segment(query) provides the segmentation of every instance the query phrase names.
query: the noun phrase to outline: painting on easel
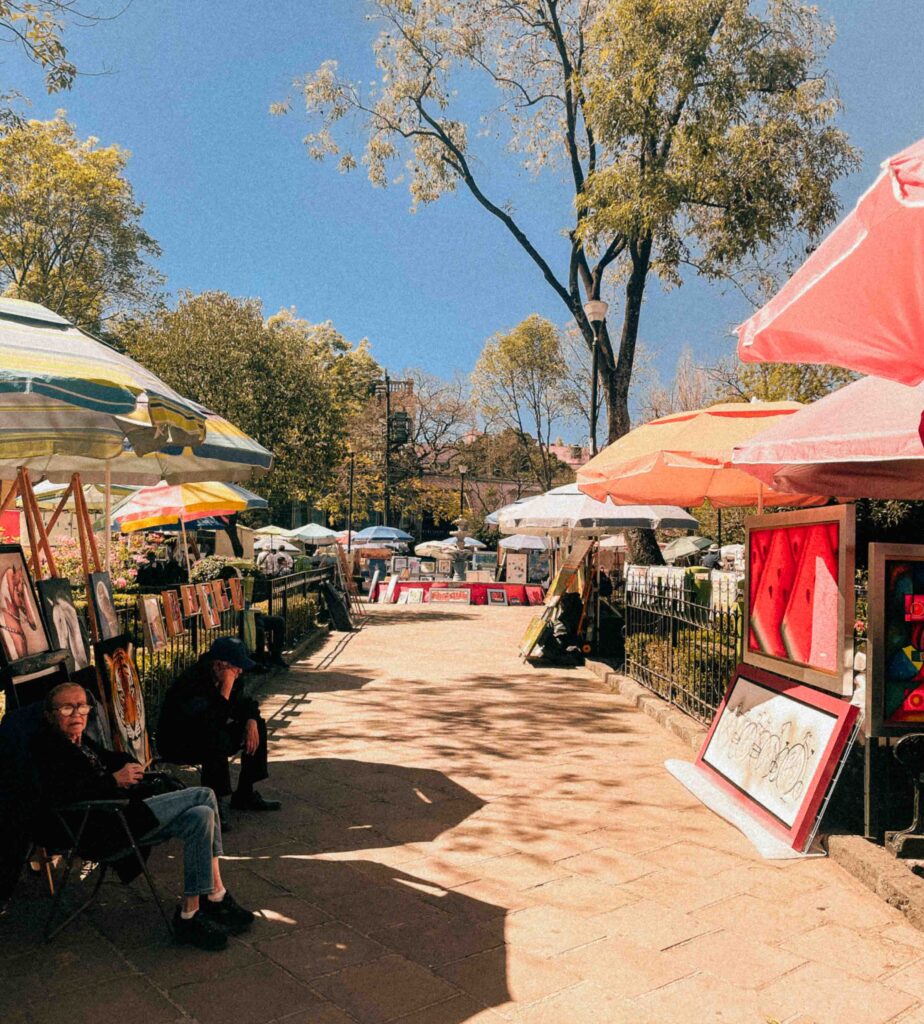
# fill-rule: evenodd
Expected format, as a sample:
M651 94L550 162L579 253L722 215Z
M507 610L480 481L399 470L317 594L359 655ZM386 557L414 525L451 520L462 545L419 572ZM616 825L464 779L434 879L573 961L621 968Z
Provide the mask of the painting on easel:
M23 551L19 545L0 545L0 643L5 660L10 662L49 651L51 647L49 638L32 585Z

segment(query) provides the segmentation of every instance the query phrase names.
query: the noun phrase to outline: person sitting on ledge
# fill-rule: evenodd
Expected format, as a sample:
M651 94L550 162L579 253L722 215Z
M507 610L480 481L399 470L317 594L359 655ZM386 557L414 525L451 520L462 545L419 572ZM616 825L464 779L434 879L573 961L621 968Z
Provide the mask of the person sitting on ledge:
M32 743L44 804L50 809L85 800L129 799L123 815L138 846L152 845L172 836L183 840L184 847L184 894L182 906L175 911L173 930L176 941L208 950L225 949L228 933L237 934L250 927L255 915L238 904L224 886L218 865L223 846L215 796L209 789L198 787L143 797L143 768L127 754L109 751L97 746L84 734L90 709L85 689L70 682L53 687L45 700L45 722ZM87 821L82 848L100 857L115 853L127 845L119 823L108 815L96 814ZM78 827L82 812L75 812L72 828Z
M233 809L257 811L278 810L280 801L264 799L254 788L254 784L268 778L266 724L260 715L257 701L242 694L240 680L243 673L256 667L241 640L220 636L203 655L167 691L161 711L156 738L159 756L176 763L201 765L201 785L211 788L219 799L222 829L229 831L230 823L226 808L227 798L231 793L230 758L241 751L241 766L237 788L230 800Z

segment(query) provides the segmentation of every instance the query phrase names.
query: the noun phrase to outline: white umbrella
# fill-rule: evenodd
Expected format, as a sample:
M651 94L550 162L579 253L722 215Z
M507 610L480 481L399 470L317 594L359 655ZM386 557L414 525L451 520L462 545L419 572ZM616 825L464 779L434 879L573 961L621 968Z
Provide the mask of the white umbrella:
M499 513L499 525L502 533L593 536L634 528L651 529L697 529L700 523L678 506L656 505L616 505L609 501L603 502L594 500L579 490L577 484L568 484L518 504Z
M316 546L332 545L337 542L337 533L330 529L314 523L310 523L288 532L288 537Z
M277 552L281 551L286 552L299 552L298 547L276 536L255 537L254 544L254 548L258 550L264 550Z
M538 550L548 550L552 548L552 543L551 539L545 536L533 535L513 535L501 539L498 544L498 548L513 551Z

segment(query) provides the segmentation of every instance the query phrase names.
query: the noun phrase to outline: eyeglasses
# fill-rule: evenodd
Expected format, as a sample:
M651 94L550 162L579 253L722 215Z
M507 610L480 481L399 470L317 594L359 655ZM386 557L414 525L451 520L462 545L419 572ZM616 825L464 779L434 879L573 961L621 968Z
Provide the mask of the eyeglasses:
M92 709L91 705L85 703L77 704L64 703L55 706L55 710L67 717L78 715L82 717L86 717Z

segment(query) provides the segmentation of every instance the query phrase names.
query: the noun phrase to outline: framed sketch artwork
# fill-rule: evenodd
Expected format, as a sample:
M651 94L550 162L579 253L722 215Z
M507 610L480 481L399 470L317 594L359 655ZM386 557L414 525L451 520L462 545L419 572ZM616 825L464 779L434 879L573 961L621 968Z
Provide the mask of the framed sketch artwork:
M152 652L157 652L167 649L167 636L159 596L155 594L148 594L138 596L138 608L142 626L145 646Z
M98 572L89 574L89 593L101 639L109 639L120 634L119 622L115 607L110 576L108 572Z
M220 617L215 602L214 593L209 583L197 584L197 593L201 618L204 627L209 628L217 628L220 624Z
M0 644L5 662L14 662L33 655L45 653L52 648L32 585L22 548L18 545L0 545Z
M184 616L191 617L198 614L199 610L199 604L196 586L192 584L187 584L180 587L180 592Z
M49 630L51 642L56 648L69 650L76 673L90 665L89 642L83 618L78 614L74 605L71 584L66 578L59 577L38 581L37 587Z
M176 590L164 590L161 595L167 636L172 637L183 635L186 631L180 597Z
M233 577L227 581L228 588L230 595L231 605L235 611L240 612L244 610L244 597L242 580L238 577Z
M230 610L231 604L225 585L225 581L221 580L215 580L210 583L215 600L215 606L218 612L221 613Z

